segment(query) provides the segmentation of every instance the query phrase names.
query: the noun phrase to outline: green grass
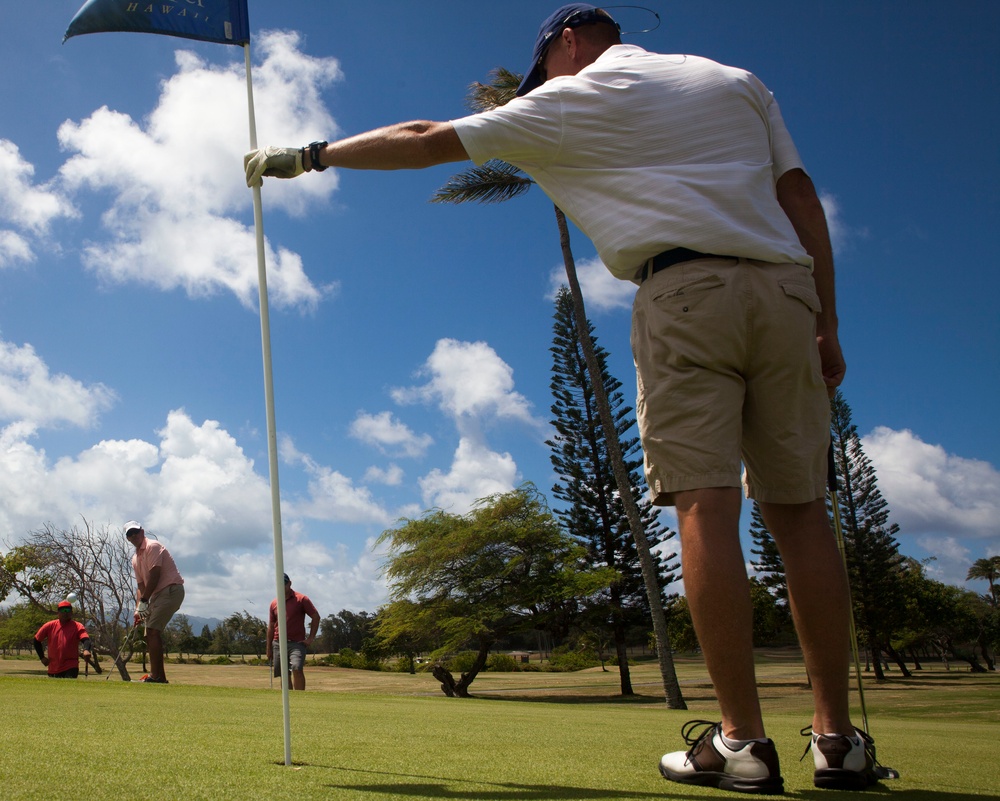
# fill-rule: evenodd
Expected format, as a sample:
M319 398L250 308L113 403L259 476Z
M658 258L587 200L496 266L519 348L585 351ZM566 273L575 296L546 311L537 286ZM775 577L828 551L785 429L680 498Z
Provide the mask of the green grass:
M655 764L664 751L680 748L679 727L690 718L716 718L715 703L698 660L677 660L689 711L668 710L658 698L655 666L640 665L632 673L641 697L627 701L614 697L618 674L587 671L576 674L487 674L472 685L485 697L462 700L444 698L431 677L308 668L310 692L291 695L292 767L285 766L280 692L267 689L267 674L262 667L168 666L169 687L94 678L71 681L46 680L31 663L0 662L0 689L5 719L0 744L0 794L5 799L51 799L63 796L48 781L57 774L60 788L78 788L86 798L199 799L494 799L505 801L739 797L733 794L669 784L659 777ZM866 687L872 726L883 761L902 772L902 779L866 794L921 801L999 797L996 712L1000 705L1000 679L957 671L925 670L916 679ZM805 741L797 732L808 722L809 704L800 664L781 656L760 660L766 719L781 754L787 794L809 799L850 797L811 787L811 757L798 763Z

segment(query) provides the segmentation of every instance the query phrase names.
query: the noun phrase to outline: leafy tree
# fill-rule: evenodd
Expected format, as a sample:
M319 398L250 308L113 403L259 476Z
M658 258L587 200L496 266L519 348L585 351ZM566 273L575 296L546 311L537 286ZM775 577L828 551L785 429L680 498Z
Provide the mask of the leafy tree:
M267 624L244 610L228 617L217 627L213 635L213 644L216 652L228 655L235 653L242 655L253 653L259 660L265 652Z
M7 610L0 610L0 646L5 654L11 650L32 652L34 635L42 625L53 617L40 607L29 603L20 603Z
M751 555L757 559L751 558L751 564L760 582L772 592L775 597L788 604L788 592L784 566L779 550L764 521L758 504L755 500L752 505L751 522L749 531L755 547L751 547Z
M989 589L987 599L994 608L1000 607L1000 555L995 555L990 557L977 559L970 567L965 580L987 580Z
M773 593L765 584L755 577L751 577L749 581L753 616L753 644L759 647L773 644L792 629L790 615L787 605L779 604Z
M29 534L20 545L10 548L0 561L0 586L5 594L14 591L29 603L55 615L56 603L70 592L78 593L78 618L87 628L94 652L108 654L113 658L124 680L129 680L126 665L134 649L119 652L132 619L135 597L131 560L133 550L124 537L112 533L107 526L97 528L84 520L82 528L75 526L65 531L48 525Z
M870 648L877 681L885 679L879 654L883 650L895 660L904 676L910 673L890 641L893 633L905 626L906 606L903 585L904 556L900 554L895 536L899 530L898 524L889 523L889 509L878 488L875 470L864 452L856 427L851 420L851 409L839 390L831 402L832 418L832 437L836 470L839 482L838 502L858 635Z
M193 631L188 616L182 613L177 613L171 620L163 631L162 635L164 646L164 653L169 653L170 650L176 650L179 657L186 653L193 652L190 648L194 639Z
M230 657L235 651L235 644L234 630L223 621L216 626L212 633L210 651L216 655Z
M587 566L585 550L562 531L543 498L533 485L527 484L515 490L479 500L470 512L461 516L434 509L418 519L406 519L397 527L383 532L378 542L388 544L388 556L384 571L389 583L391 602L378 613L376 633L386 643L407 635L422 641L434 634L441 643L432 656L438 659L470 648L477 652L471 667L456 680L440 661L433 670L447 696L468 697L468 687L485 666L492 646L510 633L546 628L553 608L568 599L586 597L607 586L616 578L611 570Z
M356 652L361 651L365 640L371 637L375 616L365 611L357 613L344 609L335 615L332 614L321 620L319 636L317 642L318 647L325 653L337 653L344 648L349 648Z
M397 628L393 629L393 624L389 621L385 628L386 634L365 641L370 650L376 650L380 657L398 656L408 672L415 675L418 654L434 650L441 641L436 628L417 625L403 629ZM373 620L373 627L376 632L382 632L381 617L386 608L383 608ZM406 600L401 600L392 613L401 617L405 615Z
M996 647L997 627L997 611L987 603L985 598L969 591L931 579L925 575L924 564L908 558L904 564L903 583L906 600L906 621L895 633L894 640L898 648L913 651L918 648L938 653L946 661L966 661L974 673L986 671L975 652L978 646L989 669L996 669L989 650Z
M631 493L629 476L615 431L615 425L604 390L600 370L589 334L583 297L576 271L565 214L555 206L555 214L565 269L574 304L575 319L602 425L605 430L613 471L639 558L656 636L663 645L657 651L668 707L679 709L686 708L668 647L667 623L662 604L657 566L645 536L642 515ZM499 161L492 161L481 167L473 168L452 178L431 198L435 202L500 202L520 195L529 189L533 181L512 165ZM506 104L513 98L521 78L518 74L499 68L492 73L492 84L473 83L467 102L473 110L484 111Z
M670 601L667 609L668 613L670 645L675 651L685 652L696 651L700 648L686 596L677 596Z
M592 562L614 568L620 576L610 587L589 602L584 617L588 626L607 630L612 636L617 658L622 696L633 695L627 655L628 634L632 628L649 622L650 609L638 554L618 489L584 354L576 329L572 295L565 286L558 291L555 304L552 378L554 439L545 442L552 450L550 458L559 478L552 493L568 505L557 513L568 531L588 548ZM632 496L640 511L647 541L655 547L674 535L660 525L652 504L646 498L638 436L628 436L635 423L631 408L625 405L620 383L607 370L607 354L591 336L606 395L630 481ZM660 556L654 555L662 603L664 587L672 580L676 564L668 566Z
M778 548L765 523L758 504L752 504L750 534L755 546L751 548L752 558L750 563L757 575L751 579L751 588L754 611L754 642L759 645L768 644L787 635L792 635L794 631L784 567ZM764 588L768 597L761 595L758 588Z

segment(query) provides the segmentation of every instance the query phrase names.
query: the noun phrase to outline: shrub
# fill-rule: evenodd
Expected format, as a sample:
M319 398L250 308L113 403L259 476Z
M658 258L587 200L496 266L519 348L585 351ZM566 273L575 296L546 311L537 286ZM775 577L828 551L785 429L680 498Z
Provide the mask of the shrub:
M445 661L445 668L454 673L463 673L471 670L477 655L475 651L464 651L456 654L449 659Z
M517 672L520 667L515 659L511 656L507 654L496 654L491 654L488 658L485 670L492 672Z
M358 653L349 648L344 648L337 654L330 654L314 660L319 664L352 669L377 670L383 670L381 661L376 658Z
M575 671L597 666L599 662L593 652L588 650L578 651L573 651L563 648L555 648L550 658L549 665L551 670L565 672Z

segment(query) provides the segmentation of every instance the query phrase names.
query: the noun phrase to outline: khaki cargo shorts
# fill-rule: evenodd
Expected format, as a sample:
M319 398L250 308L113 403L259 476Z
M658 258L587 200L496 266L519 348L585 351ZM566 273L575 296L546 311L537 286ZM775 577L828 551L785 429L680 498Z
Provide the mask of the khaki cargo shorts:
M815 337L815 323L820 304L810 271L799 265L713 257L674 265L653 275L640 286L634 300L631 341L637 374L637 416L643 448L647 481L657 505L672 505L675 491L744 485L748 498L771 503L805 503L824 496L830 435L830 408Z
M162 631L167 625L172 617L179 610L185 595L183 584L172 584L155 593L150 600L147 618L145 622L145 628Z

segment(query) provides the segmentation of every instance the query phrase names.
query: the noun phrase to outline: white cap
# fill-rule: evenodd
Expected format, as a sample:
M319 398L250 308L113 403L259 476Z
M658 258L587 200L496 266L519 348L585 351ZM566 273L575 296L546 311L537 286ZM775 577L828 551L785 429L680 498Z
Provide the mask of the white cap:
M142 526L138 521L132 520L127 522L124 526L124 533L126 537L131 530L142 530Z

